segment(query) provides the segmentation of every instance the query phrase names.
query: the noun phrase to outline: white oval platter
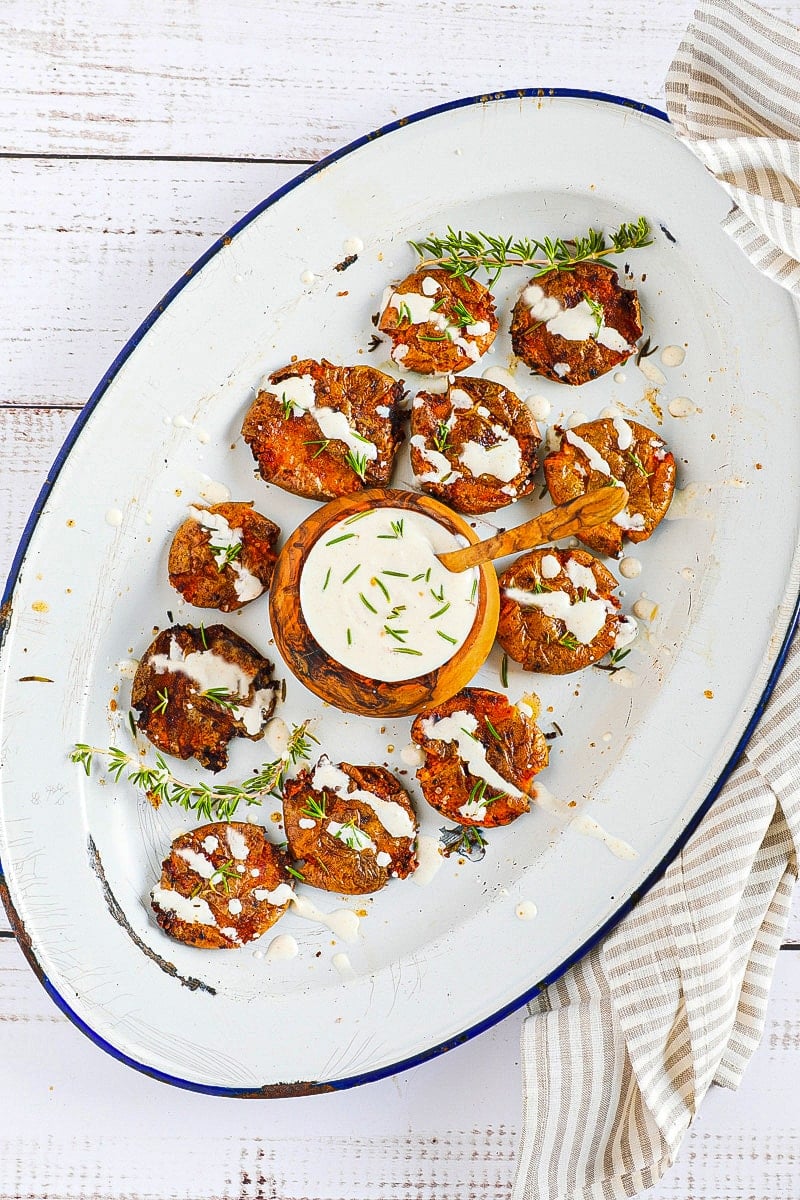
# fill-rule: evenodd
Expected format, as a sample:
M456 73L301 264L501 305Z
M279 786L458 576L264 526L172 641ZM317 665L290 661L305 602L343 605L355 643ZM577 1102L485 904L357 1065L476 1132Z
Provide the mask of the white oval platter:
M28 956L54 999L96 1042L128 1063L172 1083L232 1095L280 1095L342 1087L377 1077L450 1047L518 1006L609 928L664 866L714 796L774 677L795 615L800 461L798 330L789 296L760 277L719 228L728 200L657 114L625 101L579 94L522 92L464 102L400 123L333 157L272 198L217 244L159 306L103 380L35 511L12 575L3 612L0 849L6 902ZM622 256L639 294L649 344L685 348L683 364L665 366L659 352L578 390L516 373L517 391L550 403L550 424L616 404L662 433L677 456L680 487L669 518L635 554L644 565L639 579L621 580L627 609L644 594L656 607L622 670L554 678L510 671L508 695L540 694L544 732L553 734L547 788L636 849L630 861L541 809L490 835L484 859L443 858L429 882L396 880L374 898L309 893L320 909L352 908L360 914L359 936L352 944L290 912L275 929L298 939L296 958L272 962L262 945L208 953L172 943L156 926L147 899L172 836L198 822L179 810L152 807L131 786L81 771L67 759L74 742L126 744L130 670L158 627L215 618L184 604L166 582L166 548L189 503L229 490L234 499L252 499L288 533L313 506L257 480L240 425L261 378L296 355L386 367L386 351L367 352L383 287L415 266L407 240L452 227L542 237L611 229L641 214L654 226L654 245ZM352 718L324 706L293 681L278 660L288 693L281 715L289 722L310 718L322 752L354 762L381 762L406 775L429 850L445 822L423 802L403 754L410 723ZM272 657L265 597L226 621ZM236 743L225 779L240 779L270 755L264 744ZM521 522L545 503L521 501L478 529ZM509 270L495 290L503 313L528 276ZM492 353L473 370L510 365L506 318ZM247 813L282 840L277 802ZM496 649L475 682L502 690ZM352 265L337 271L353 242L364 243ZM392 483L413 483L404 457ZM203 774L177 762L178 776Z

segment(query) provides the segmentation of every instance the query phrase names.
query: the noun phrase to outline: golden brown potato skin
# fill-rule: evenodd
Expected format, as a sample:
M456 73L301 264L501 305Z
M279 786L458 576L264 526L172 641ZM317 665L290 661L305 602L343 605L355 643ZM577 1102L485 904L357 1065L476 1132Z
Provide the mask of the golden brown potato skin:
M508 824L530 809L527 798L508 794L486 804L483 817L465 816L460 810L469 800L480 780L468 771L455 743L438 740L424 733L424 723L432 718L439 720L462 710L473 713L479 722L476 736L484 747L489 765L520 792L529 793L535 776L546 767L549 755L547 742L533 719L525 715L501 694L482 688L466 688L449 700L418 716L412 725L411 736L426 752L426 760L416 773L427 802L448 819L465 826L494 827ZM489 786L483 795L488 796L499 795ZM500 737L492 733L490 724Z
M526 363L534 373L560 383L579 385L605 374L629 358L642 334L642 329L638 297L635 290L621 288L616 271L595 263L585 262L568 271L555 270L532 278L527 286L538 285L548 297L554 298L566 309L574 307L588 296L603 307L605 325L618 331L632 349L615 350L602 345L593 337L583 340L570 340L548 330L545 322L534 316L521 294L512 312L511 332L513 352ZM566 373L555 371L556 364L565 364L570 368Z
M277 683L272 679L273 665L258 653L250 644L226 627L218 624L200 630L188 625L177 625L160 632L140 660L133 682L131 704L139 713L136 725L158 749L182 759L193 757L203 766L215 772L227 766L227 743L236 736L258 740L263 737L264 725L275 708ZM209 651L230 663L234 663L252 679L247 694L241 697L242 706L254 701L256 692L263 691L262 724L258 734L249 734L241 720L227 707L202 694L202 689L185 674L156 666L153 661L156 656L169 656L173 640L185 655ZM162 702L166 691L167 703Z
M433 279L440 290L432 297L438 303L437 314L448 321L453 337L447 335L435 320L412 324L395 303L388 303L379 317L377 329L388 336L392 344L391 358L402 370L428 375L460 372L473 365L488 350L495 338L498 326L493 297L485 286L473 278L457 278L440 268L415 271L394 287L393 292L400 296L410 293L423 294L423 280ZM466 331L466 324L488 322L488 332L473 335ZM472 347L472 353L455 342L452 337L462 339ZM460 305L474 321L465 323L464 313Z
M173 841L169 854L163 863L159 887L186 897L204 900L214 917L215 925L186 921L151 896L151 904L159 925L168 935L186 944L206 949L233 948L255 940L270 928L287 910L290 900L280 904L271 904L261 893L273 892L282 884L293 885L285 853L267 840L265 830L250 823L209 823L181 835ZM182 850L202 857L215 871L206 879L181 854ZM234 856L228 834L229 828L234 831L234 848L239 849L238 838L243 838L247 847L247 857L239 860Z
M395 455L404 438L402 404L405 394L403 384L369 366L339 367L323 359L295 361L269 376L272 390L261 390L243 421L243 437L250 447L263 479L297 495L324 500L389 483ZM363 479L347 460L348 446L337 439L326 441L314 416L308 413L285 416L281 402L280 382L304 375L312 376L314 383L316 405L344 413L351 427L361 436L377 446L377 459L367 461ZM377 412L382 406L388 409L388 417Z
M349 792L359 789L399 805L407 814L413 826L413 837L393 837L386 830L369 804L349 794L344 796L327 787L318 790L313 787L313 770L305 769L284 785L283 800L285 828L291 856L299 863L304 882L314 887L345 894L363 894L375 892L384 887L391 877L405 878L416 869L417 861L414 849L417 821L410 799L398 780L386 769L376 766L356 766L342 762L338 767L350 779ZM346 827L351 823L374 843L375 849L356 850L326 830L331 821ZM315 815L315 808L309 807L309 800L324 810L325 816ZM382 865L378 861L378 855L388 854L391 861ZM313 828L303 828L300 821L315 820Z
M411 463L421 487L460 512L478 514L496 510L530 494L535 488L536 452L541 440L537 425L528 408L512 391L497 383L474 377L460 377L444 394L420 392L414 400L411 419ZM467 442L473 441L489 448L502 440L496 431L497 426L514 437L520 446L521 471L506 483L489 474L473 475L460 457ZM425 456L425 449L443 453L452 466L453 475L440 482L423 478L432 469ZM460 400L458 393L466 393L472 402L471 407L454 406L454 396Z
M178 527L170 548L168 566L170 583L188 602L197 607L218 609L224 612L236 611L250 601L241 600L236 590L237 572L232 562L219 567L211 548L215 537L191 516ZM239 531L241 548L237 561L262 583L264 591L268 590L277 555L275 544L281 531L276 524L253 509L252 502L225 502L217 505L193 507L225 518L233 532Z
M620 627L619 600L613 594L617 587L616 579L601 562L585 551L542 548L522 555L500 576L501 606L497 637L504 651L527 670L553 674L564 674L579 670L596 662L613 649ZM537 607L522 605L505 594L508 587L537 592L565 591L573 603L580 598L606 601L610 608L604 624L592 642L572 644L563 620L547 615ZM583 598L582 591L571 582L564 569L570 560L592 570L596 585ZM557 559L561 567L560 574L545 579L542 575L542 561L547 555Z
M569 435L574 435L591 445L608 465L612 476L624 483L630 497L622 514L613 521L595 527L580 535L580 540L601 554L620 557L624 538L635 543L648 539L668 510L674 491L676 476L675 460L665 443L654 431L634 421L626 421L633 434L632 445L624 451L620 451L618 433L612 419L605 418L583 424L563 433L559 449L545 456L543 464L548 489L554 502L558 504L609 484L609 476L592 467L584 450L570 442ZM618 522L627 512L641 527L624 530Z

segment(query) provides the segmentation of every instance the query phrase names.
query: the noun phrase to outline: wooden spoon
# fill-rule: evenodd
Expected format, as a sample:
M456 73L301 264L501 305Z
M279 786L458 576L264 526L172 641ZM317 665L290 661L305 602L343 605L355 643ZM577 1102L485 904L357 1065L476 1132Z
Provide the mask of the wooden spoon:
M558 505L521 525L462 549L437 555L439 561L450 571L459 572L488 561L566 537L607 522L623 509L628 499L628 492L623 486L602 488L585 493L568 502Z

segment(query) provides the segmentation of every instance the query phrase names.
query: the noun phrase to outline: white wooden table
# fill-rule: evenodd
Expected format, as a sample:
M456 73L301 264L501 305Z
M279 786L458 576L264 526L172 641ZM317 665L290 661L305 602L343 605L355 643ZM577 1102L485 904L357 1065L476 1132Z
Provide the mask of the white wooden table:
M369 129L442 100L507 87L557 84L622 94L661 106L664 73L693 8L691 0L619 0L572 6L565 0L499 0L484 8L453 0L333 0L327 7L309 0L2 0L0 20L0 570L5 576L24 522L59 446L104 369L164 291L221 231L305 165ZM278 1200L449 1200L510 1195L520 1118L519 1015L443 1058L353 1093L257 1103L222 1101L167 1088L123 1067L90 1044L51 1004L22 957L4 916L0 915L0 1198L274 1197ZM800 1198L800 1104L800 917L797 913L777 969L764 1041L738 1094L712 1090L673 1170L650 1195L695 1200ZM800 24L800 0L769 7Z

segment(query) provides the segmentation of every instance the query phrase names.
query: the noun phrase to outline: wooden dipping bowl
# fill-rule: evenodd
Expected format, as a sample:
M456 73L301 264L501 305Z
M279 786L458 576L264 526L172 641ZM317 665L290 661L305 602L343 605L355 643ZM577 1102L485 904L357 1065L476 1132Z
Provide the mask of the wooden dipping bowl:
M492 562L480 564L475 620L466 640L446 663L432 671L406 680L386 682L362 675L334 660L314 639L303 615L300 598L300 578L307 555L317 540L345 518L378 506L410 510L436 520L453 534L461 535L473 545L479 541L475 533L461 517L429 496L391 489L373 489L334 499L310 515L291 533L277 560L270 587L269 608L274 640L288 668L310 691L344 711L376 718L412 715L449 698L467 685L489 654L495 638L499 614L499 586Z

